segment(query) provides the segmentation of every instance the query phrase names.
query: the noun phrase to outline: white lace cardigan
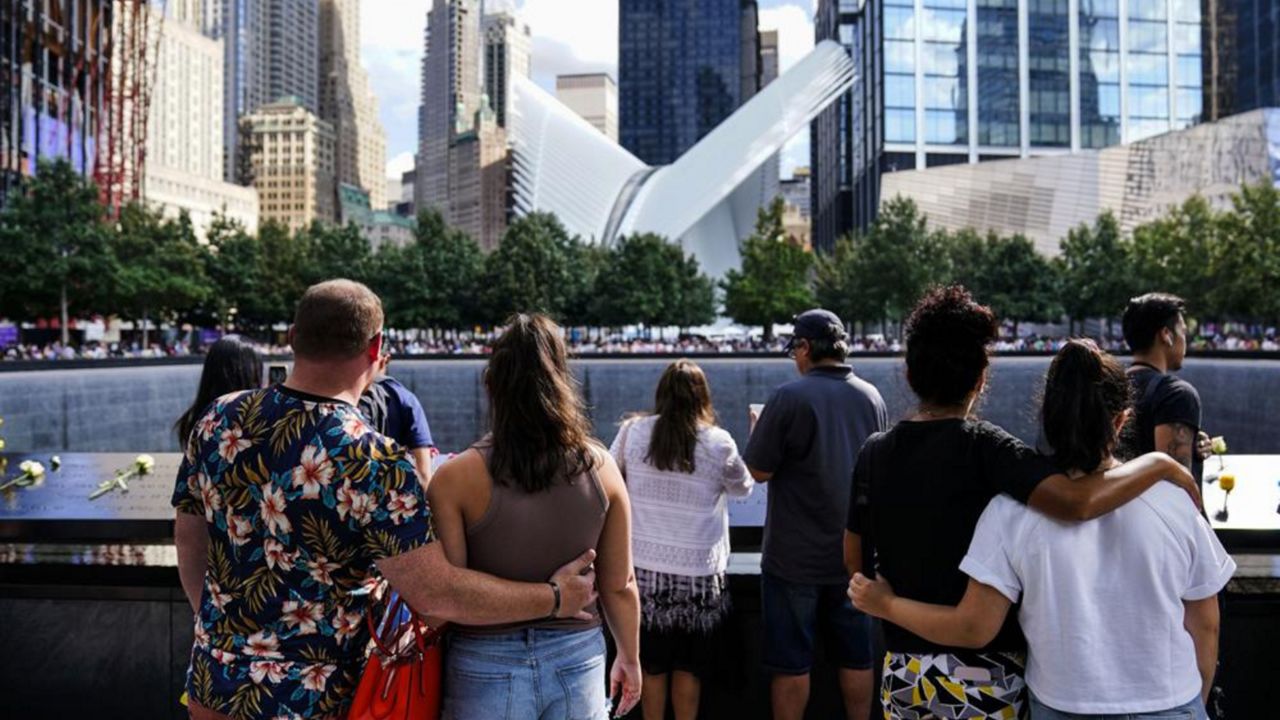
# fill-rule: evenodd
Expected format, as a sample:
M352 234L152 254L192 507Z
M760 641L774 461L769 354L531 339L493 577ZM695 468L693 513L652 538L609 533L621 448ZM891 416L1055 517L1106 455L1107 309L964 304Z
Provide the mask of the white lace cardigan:
M634 565L647 570L694 577L715 575L726 571L730 551L727 497L750 495L754 483L732 437L722 428L707 425L700 429L692 474L659 470L646 460L656 417L646 416L626 422L620 430L610 450L624 474L631 504Z

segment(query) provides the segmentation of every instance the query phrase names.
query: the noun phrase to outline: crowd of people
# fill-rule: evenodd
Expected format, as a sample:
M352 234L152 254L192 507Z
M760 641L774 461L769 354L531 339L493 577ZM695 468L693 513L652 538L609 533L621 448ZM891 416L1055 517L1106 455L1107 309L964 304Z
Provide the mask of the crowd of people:
M727 499L769 485L760 581L762 661L775 718L803 718L818 650L836 667L846 718L868 720L877 673L884 718L1205 718L1217 655L1218 595L1235 569L1198 507L1200 462L1209 451L1195 388L1175 375L1188 348L1182 302L1156 293L1131 300L1122 325L1135 359L1127 369L1092 341L1070 340L1059 348L1048 372L1041 413L1044 453L973 415L1000 327L991 311L958 286L929 292L904 327L906 376L919 404L909 416L893 424L879 392L846 363L853 348L841 319L821 308L800 314L783 348L799 375L751 410L751 433L743 451L718 424L710 385L696 362L673 361L658 382L651 407L625 419L609 448L594 438L562 329L542 315L516 315L493 343L483 382L490 406L489 432L432 472L435 450L422 403L388 375L381 301L363 284L334 279L307 290L288 335L295 362L286 380L263 388L258 350L234 337L211 346L195 401L175 427L186 448L173 497L180 580L196 619L187 688L189 714L196 720L345 717L368 653L369 582L379 576L432 627L445 630L443 713L447 718L606 718L639 707L646 720L695 718L733 602L726 576L729 554ZM873 617L881 618L885 655L873 655ZM606 631L617 653L606 668Z
M576 356L623 354L709 355L718 354L777 354L786 345L787 335L767 342L759 336L733 337L683 334L675 337L580 336L576 333L566 333L567 351ZM208 347L196 346L178 336L172 340L149 342L145 348L138 342L87 342L81 345L64 345L59 342L14 344L0 351L0 359L8 361L40 361L183 357L206 354ZM386 346L389 352L400 357L455 355L487 355L492 352L497 334L491 337L471 335L447 337L387 337ZM1274 329L1268 329L1260 334L1248 335L1237 332L1215 332L1188 337L1188 349L1199 352L1280 352L1280 342ZM993 351L1001 353L1057 353L1071 340L1068 336L1031 334L1018 336L1003 334L990 345ZM875 334L848 338L848 353L902 353L902 340ZM1129 348L1122 337L1105 334L1095 340L1101 348L1110 352L1125 353ZM286 345L248 341L262 354L269 356L289 356L293 351Z

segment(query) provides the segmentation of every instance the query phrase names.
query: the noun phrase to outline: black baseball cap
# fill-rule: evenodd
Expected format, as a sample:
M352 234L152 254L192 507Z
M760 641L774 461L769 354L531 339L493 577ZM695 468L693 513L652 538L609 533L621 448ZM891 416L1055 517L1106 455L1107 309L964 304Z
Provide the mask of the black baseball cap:
M834 341L846 339L847 335L842 321L835 313L824 309L816 308L801 313L793 318L793 334L785 346L785 350L790 351L797 339L822 339Z

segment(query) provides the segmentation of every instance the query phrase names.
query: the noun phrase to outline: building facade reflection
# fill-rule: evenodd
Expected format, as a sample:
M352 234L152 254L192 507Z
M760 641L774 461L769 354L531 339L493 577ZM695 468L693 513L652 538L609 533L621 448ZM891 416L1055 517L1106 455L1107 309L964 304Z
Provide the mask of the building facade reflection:
M814 23L818 39L839 40L860 70L849 96L827 110L811 127L813 179L814 247L827 250L847 231L866 228L875 218L883 173L1005 158L1055 154L1129 143L1199 123L1203 115L1201 15L1199 0L867 0L863 3L821 0Z

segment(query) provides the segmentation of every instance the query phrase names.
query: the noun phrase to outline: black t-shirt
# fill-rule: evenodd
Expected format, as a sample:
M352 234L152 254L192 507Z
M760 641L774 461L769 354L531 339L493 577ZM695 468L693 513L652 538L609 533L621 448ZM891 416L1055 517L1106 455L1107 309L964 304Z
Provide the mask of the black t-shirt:
M877 572L886 578L899 596L934 604L957 605L964 595L969 579L958 567L968 549L978 520L990 500L1002 492L1025 504L1039 482L1059 471L1045 458L1001 428L984 421L945 419L925 422L903 421L887 432L872 436L861 450L853 474L853 500L850 504L848 529L862 538L865 558L873 551ZM916 653L964 653L960 649L937 645L886 621L884 628L887 651ZM1016 651L1026 648L1014 609L987 650Z
M877 388L856 376L848 365L816 367L797 380L780 386L768 401L752 433L743 457L749 468L774 474L768 485L762 564L763 571L793 583L845 585L849 579L841 557L843 526L850 500L850 483L854 462L866 437L887 427L887 409Z
M1158 425L1177 423L1187 425L1192 431L1192 474L1199 483L1203 476L1203 460L1194 448L1201 425L1201 405L1198 393L1191 383L1171 374L1163 373L1147 365L1135 364L1128 369L1128 376L1134 396L1134 417L1124 434L1122 456L1132 459L1146 453L1166 448L1155 448L1155 429Z

